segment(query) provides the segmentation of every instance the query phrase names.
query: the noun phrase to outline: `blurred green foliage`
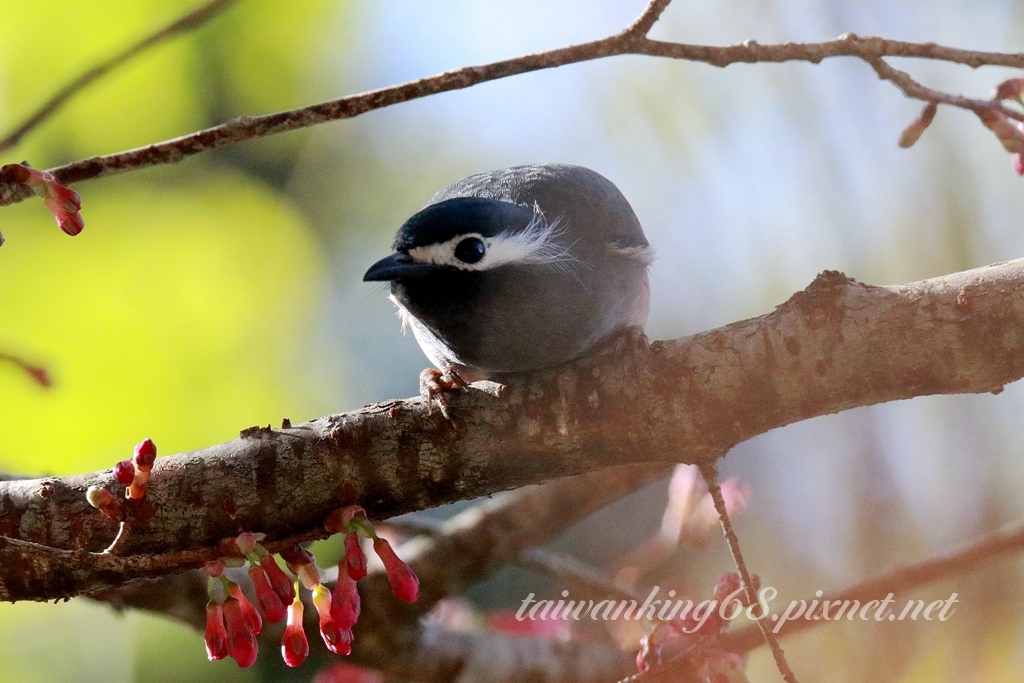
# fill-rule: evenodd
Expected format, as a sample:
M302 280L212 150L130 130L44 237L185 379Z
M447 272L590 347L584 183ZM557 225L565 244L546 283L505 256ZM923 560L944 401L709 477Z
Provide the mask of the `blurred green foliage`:
M40 200L31 200L0 210L0 227L8 241L0 253L0 351L17 354L48 369L55 381L49 390L35 385L12 364L0 364L0 471L32 476L101 470L130 455L134 443L150 435L163 455L224 441L251 424L307 419L335 408L309 359L309 342L327 268L321 241L280 184L241 170L227 158L209 155L172 167L79 185L87 229L73 240L60 232ZM297 3L252 0L240 3L195 32L163 43L95 83L6 155L3 163L25 159L40 168L173 137L218 122L218 118L298 106L311 100L304 74L324 44L314 39L342 8L322 0ZM175 662L166 680L195 679L223 680L231 664L207 664L200 635L175 623L141 614L117 616L105 605L76 601L68 605L1 605L0 614L0 682L161 680L155 673ZM5 3L0 33L0 133L9 130L67 80L199 4L181 0L100 0L53 4ZM294 154L302 136L285 137L256 151L266 165Z

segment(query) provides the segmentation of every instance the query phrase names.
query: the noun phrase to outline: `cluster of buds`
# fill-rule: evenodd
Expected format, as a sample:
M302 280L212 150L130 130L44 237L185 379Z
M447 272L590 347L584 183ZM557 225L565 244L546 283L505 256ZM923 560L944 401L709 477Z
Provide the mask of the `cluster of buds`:
M335 654L344 655L350 654L353 637L351 629L358 617L360 605L358 592L354 591L354 615L346 605L353 605L352 597L342 593L343 587L340 575L333 597L331 592L322 582L321 573L316 564L314 556L308 551L296 545L284 550L280 554L301 585L312 593L312 601L318 615L320 634L327 648ZM297 666L301 661L297 652L288 652L289 645L305 641L301 620L296 619L296 624L291 631L286 630L285 637L282 643L282 651L285 661L291 666Z
M259 544L260 536L247 532L222 543L225 558L206 563L204 568L209 577L208 586L207 624L205 638L208 658L213 661L230 655L242 669L255 662L258 652L256 637L262 630L263 618L242 592L238 584L224 576L225 567L249 563L249 575L254 587L259 607L268 621L276 623L288 616L289 625L296 617L301 624L302 607L297 598L293 582L277 564L273 557ZM295 666L306 658L308 647L303 636L301 644L293 643L288 651L297 652L302 647L301 656L293 665L286 655L289 665ZM297 615L293 614L297 602ZM286 643L290 633L286 630Z
M718 683L746 683L745 669L746 661L744 655L708 647L709 640L725 631L728 627L731 619L744 607L750 607L747 593L737 572L728 572L721 577L714 588L714 600L708 604L714 608L713 613L696 616L694 610L676 619L659 623L641 639L640 646L636 659L638 670L642 672L667 660L682 656L689 671L693 673L694 680ZM760 578L756 575L751 575L750 591L756 594L760 587Z
M19 164L10 164L0 167L0 181L25 185L31 188L36 195L41 196L62 231L73 236L78 234L84 229L84 220L80 214L81 199L77 192L58 182L52 174L31 168L26 162Z
M204 635L208 658L214 661L229 656L242 668L250 666L255 662L258 652L256 637L262 629L262 618L241 591L238 585L224 576L225 563L222 559L205 563L204 568L209 578L208 585L207 623Z
M142 500L145 496L156 455L156 447L152 439L146 438L135 447L133 458L129 460L124 460L117 463L114 468L114 476L121 483L127 486L126 497L133 500Z
M279 552L295 579L294 583L280 568L273 557L260 543L262 535L247 532L221 543L222 559L206 564L209 577L206 638L207 656L212 660L231 656L242 668L251 665L256 659L256 636L262 628L260 614L245 598L236 584L223 575L224 566L238 566L247 561L258 604L267 620L277 622L287 617L281 648L282 656L287 666L296 667L303 663L309 652L309 644L303 628L303 604L300 598L300 586L311 592L313 604L318 613L320 634L327 648L335 654L350 655L353 639L352 630L360 615L361 601L356 582L367 575L367 559L360 543L360 537L372 538L374 548L384 565L392 591L399 598L413 603L418 597L418 580L412 570L399 559L387 541L377 536L361 507L351 506L333 512L325 522L325 528L335 533L345 533L345 553L338 565L338 579L332 591L323 584L321 572L312 554L297 544Z
M366 575L366 558L361 548L360 537L372 538L372 547L384 566L389 583L394 595L400 599L412 603L418 599L419 581L412 569L399 558L387 540L378 536L366 517L365 511L359 506L348 506L334 511L324 520L324 527L332 533L345 533L345 555L339 565L339 575L348 574L355 582Z
M146 438L135 447L133 459L118 462L112 470L116 480L127 487L125 494L127 499L140 500L145 496L156 455L156 447L152 439ZM99 486L92 486L87 490L86 497L90 504L112 519L122 519L123 509L113 494Z

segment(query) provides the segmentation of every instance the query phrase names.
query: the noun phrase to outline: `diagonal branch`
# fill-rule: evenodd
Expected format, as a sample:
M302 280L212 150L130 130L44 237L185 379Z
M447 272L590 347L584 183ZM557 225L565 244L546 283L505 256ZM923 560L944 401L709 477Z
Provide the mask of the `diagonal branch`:
M117 54L87 70L58 91L5 137L0 140L0 153L14 147L29 132L55 113L75 95L112 70L165 40L198 28L205 24L233 4L237 0L210 0Z
M980 106L997 109L1019 121L1024 115L990 100L977 100L942 94L926 88L881 61L885 57L903 57L935 60L975 67L990 65L1024 68L1024 53L1006 53L966 50L929 43L914 43L848 33L831 40L814 43L787 43L763 45L753 41L724 46L697 45L653 40L645 36L670 2L666 0L652 0L637 20L622 31L606 38L476 66L468 66L417 80L291 110L257 116L242 116L214 127L131 150L85 159L49 170L65 185L163 164L176 163L194 155L235 143L357 116L378 109L511 76L612 56L634 54L676 59L722 67L738 63L818 62L833 57L855 57L872 66L883 79L893 82L909 96L977 111ZM0 183L0 206L21 201L31 194L27 187Z

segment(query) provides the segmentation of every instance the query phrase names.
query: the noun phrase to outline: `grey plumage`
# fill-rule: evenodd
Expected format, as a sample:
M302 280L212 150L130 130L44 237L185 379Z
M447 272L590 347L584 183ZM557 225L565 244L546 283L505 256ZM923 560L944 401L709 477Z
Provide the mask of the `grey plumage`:
M650 260L650 248L634 212L619 190L600 174L579 166L551 164L517 167L469 176L441 190L397 232L394 254L371 267L364 280L391 280L392 297L429 359L444 372L455 371L463 380L470 381L559 365L580 356L617 330L646 323L649 298L647 271Z

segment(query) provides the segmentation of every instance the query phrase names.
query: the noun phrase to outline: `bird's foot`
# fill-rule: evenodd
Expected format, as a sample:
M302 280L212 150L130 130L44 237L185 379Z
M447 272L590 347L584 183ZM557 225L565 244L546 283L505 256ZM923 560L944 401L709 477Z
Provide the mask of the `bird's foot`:
M611 353L619 355L637 348L645 349L650 345L642 327L636 326L628 326L610 334L597 343L593 350L594 355L606 353Z
M433 368L427 368L421 372L419 378L420 394L427 403L428 413L432 413L433 407L437 406L444 417L454 423L450 414L449 394L454 391L465 391L468 385L455 369L440 370Z

